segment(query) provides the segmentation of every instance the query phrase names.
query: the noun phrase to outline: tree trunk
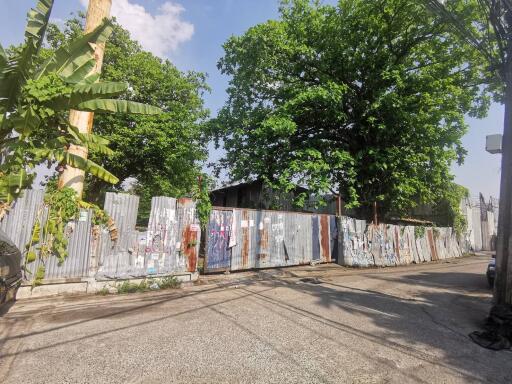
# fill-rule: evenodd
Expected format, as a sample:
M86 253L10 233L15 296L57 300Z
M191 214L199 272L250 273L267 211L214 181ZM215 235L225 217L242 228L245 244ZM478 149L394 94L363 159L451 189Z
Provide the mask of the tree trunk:
M88 9L86 19L86 24L84 32L88 33L92 31L101 24L104 18L109 18L112 0L89 0ZM85 175L85 171L74 168L68 165L64 170L59 179L58 188L69 187L76 191L78 198L82 197ZM71 110L69 120L71 125L76 126L81 133L90 133L92 129L94 113L90 112L86 112ZM96 65L92 72L100 73L102 65L105 46L101 43L94 46ZM88 153L86 148L79 146L71 145L68 152L87 159Z
M496 279L494 291L494 296L496 304L512 304L512 259L511 255L512 249L512 73L507 73L505 96L505 112L502 149L501 178L499 210L496 264Z

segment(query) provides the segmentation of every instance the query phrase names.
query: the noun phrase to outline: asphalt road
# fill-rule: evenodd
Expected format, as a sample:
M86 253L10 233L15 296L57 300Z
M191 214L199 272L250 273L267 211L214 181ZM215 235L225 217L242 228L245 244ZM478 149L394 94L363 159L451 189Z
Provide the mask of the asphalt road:
M332 265L296 268L253 274L230 275L223 286L211 284L165 292L103 297L61 298L42 300L20 301L0 319L0 383L330 383L510 383L512 379L512 353L487 351L472 343L466 335L479 327L490 307L491 295L486 283L484 272L488 258L479 256L462 259L448 263L370 270L349 270Z

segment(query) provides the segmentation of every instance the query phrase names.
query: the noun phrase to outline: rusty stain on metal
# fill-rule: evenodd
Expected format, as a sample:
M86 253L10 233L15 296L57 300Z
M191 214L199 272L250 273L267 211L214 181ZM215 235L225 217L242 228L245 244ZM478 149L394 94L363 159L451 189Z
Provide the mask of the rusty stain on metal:
M329 224L328 215L320 215L320 242L322 258L326 262L330 261L330 250L329 228Z
M266 225L262 222L260 223L259 232L259 251L257 255L257 258L261 260L261 259L265 259L268 255L269 241L269 235L267 225Z
M184 254L186 258L187 262L187 268L188 272L195 272L197 265L197 247L196 247L198 239L197 238L197 231L192 230L192 225L187 225L183 233L182 244L184 248Z
M249 256L249 240L250 242L249 235L249 214L247 210L243 210L241 213L241 218L243 223L246 223L242 226L241 230L242 234L242 267L245 268L248 266Z
M434 261L438 261L439 259L437 253L435 242L433 236L432 230L431 229L427 229L426 231L427 235L427 238L431 252L432 260Z

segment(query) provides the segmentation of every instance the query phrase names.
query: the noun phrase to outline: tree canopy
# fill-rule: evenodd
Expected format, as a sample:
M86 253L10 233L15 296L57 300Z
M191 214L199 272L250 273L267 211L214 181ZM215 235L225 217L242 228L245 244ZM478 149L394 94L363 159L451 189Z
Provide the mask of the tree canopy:
M159 106L165 112L157 116L137 116L125 114L95 116L93 131L109 140L113 153L110 157L93 158L118 177L122 181L135 179L134 190L141 195L141 215L148 215L151 197L161 195L180 197L196 191L202 163L207 158L206 145L207 139L204 134L204 122L209 112L204 108L202 96L208 90L204 74L191 71L182 73L168 60L163 60L142 49L138 42L131 39L129 33L114 21L113 32L108 42L103 64L102 79L112 81L126 81L130 87L125 99ZM55 25L50 26L48 42L51 47L56 47L82 33L83 15L67 20L62 30ZM109 186L100 180L87 178L85 193L88 199L98 202ZM120 183L116 189L122 188Z
M224 45L225 55L217 64L222 73L231 76L227 103L210 125L216 138L224 143L226 154L218 165L218 169L228 169L232 181L262 178L273 187L289 190L300 184L319 194L330 192L338 194L350 205L368 216L373 202L378 201L382 212L404 212L418 204L438 202L453 192L450 167L453 162L462 162L466 153L460 141L467 129L463 116L484 117L491 99L482 75L487 65L481 54L449 31L444 23L433 16L420 2L412 0L340 0L337 6L322 5L315 1L289 0L281 3L279 20L271 20L250 28L244 35L231 37ZM464 24L478 19L478 8L469 1L460 1L452 6L464 7Z
M36 167L44 163L50 167L57 162L61 167L73 166L84 170L108 183L118 183L117 178L95 162L70 153L67 149L71 144L84 146L92 152L108 155L113 152L107 147L109 142L101 136L83 133L69 123L69 109L83 111L157 114L161 112L160 108L115 98L121 96L127 89L127 82L98 82L99 76L91 71L95 67L94 44L105 43L112 31L112 24L106 20L89 34L74 39L50 52L40 53L53 5L53 0L40 0L28 14L24 43L19 46L4 50L0 45L0 155L0 218L7 208L23 189L32 186Z

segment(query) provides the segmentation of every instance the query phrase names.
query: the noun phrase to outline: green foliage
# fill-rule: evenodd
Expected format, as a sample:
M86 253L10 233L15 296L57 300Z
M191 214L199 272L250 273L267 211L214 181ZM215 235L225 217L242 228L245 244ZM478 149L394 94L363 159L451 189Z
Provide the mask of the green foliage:
M422 0L428 9L450 28L453 34L465 42L488 63L487 71L482 74L482 79L493 89L496 100L503 101L504 83L512 81L510 66L510 27L511 23L510 14L512 10L512 2L508 0ZM479 16L474 18L471 24L466 23L467 13L477 12Z
M415 236L416 239L423 238L425 236L425 232L426 230L424 226L415 226L414 230Z
M79 211L79 207L77 200L76 192L70 188L64 188L59 190L56 189L47 191L44 200L44 208L40 210L35 224L33 228L31 239L27 246L27 253L25 259L25 264L36 261L36 250L42 263L51 255L55 255L58 259L59 263L63 263L67 255L67 250L68 240L64 230L67 223L77 218Z
M174 276L169 276L161 279L157 280L157 284L159 285L160 289L177 289L181 287L181 282Z
M469 192L466 188L451 182L446 187L443 199L437 202L433 207L434 213L434 220L438 226L449 226L454 228L455 232L459 235L465 233L467 226L466 220L461 210L461 201L469 196Z
M227 154L218 165L218 171L228 169L232 181L262 179L274 188L289 192L298 183L318 195L338 192L349 207L358 207L361 216L371 217L373 202L377 201L382 216L392 208L402 214L419 204L432 204L446 197L446 186L453 180L449 166L455 161L462 162L466 153L460 141L466 130L465 115L484 117L489 105L489 88L482 84L482 75L488 67L481 55L449 31L445 24L432 16L420 2L411 0L339 0L337 7L306 0L282 1L280 20L273 20L254 26L241 36L232 37L224 45L225 54L218 65L223 74L231 76L227 103L210 125L213 134L224 143ZM480 17L476 8L466 7L463 22L469 26ZM454 0L461 8L465 1Z
M196 213L199 220L202 228L204 229L208 226L212 206L210 198L209 193L211 182L205 175L200 180L198 187L195 192L193 196L196 202Z
M97 293L98 295L105 296L109 294L109 288L106 286L102 287Z
M127 280L120 283L116 285L118 295L119 294L123 294L149 291L154 284L160 289L177 289L181 287L181 282L174 276L169 276L158 279L144 279L138 284ZM108 288L107 291L108 294Z
M42 265L37 268L32 284L32 288L41 285L45 275L45 267Z
M132 293L144 291L146 290L146 284L144 279L140 284L129 282L131 281L125 281L122 283L117 285L117 292L120 294Z
M0 152L4 153L0 167L0 203L9 205L22 189L31 187L35 175L28 176L28 172L44 162L50 167L55 164L80 168L108 183L117 183L118 179L95 161L85 159L67 152L70 145L79 145L87 148L91 154L108 155L114 154L108 147L109 141L92 134L83 134L69 124L69 110L139 114L157 114L161 112L159 108L123 100L111 99L123 95L129 87L126 82L98 82L99 75L91 72L95 64L94 45L105 42L112 32L113 27L111 21L105 21L92 32L67 41L54 50L41 49L53 4L52 0L40 0L35 9L29 12L25 34L25 42L19 47L14 47L6 52L0 47Z
M116 175L122 181L135 179L131 192L141 196L139 210L140 224L144 224L149 216L151 197L162 195L176 197L191 196L196 193L197 180L201 172L201 163L207 158L204 122L209 112L204 108L202 94L208 90L204 74L193 72L180 72L169 60L163 60L143 50L137 42L131 39L129 33L114 21L103 63L102 79L116 83L126 83L130 85L129 91L123 96L124 100L161 106L163 114L149 116L124 114L95 116L93 131L109 140L113 153L107 157L95 152L90 158ZM79 15L66 22L64 28L60 29L56 25L52 25L47 39L50 46L55 47L81 36L83 18ZM86 199L100 204L106 191L120 189L120 185L113 187L96 178L88 177L85 192Z
M44 205L39 211L32 232L31 238L28 244L26 244L27 253L25 255L25 271L27 265L34 262L38 259L44 265L49 256L53 256L57 257L59 264L63 263L68 255L67 248L70 231L66 231L67 224L77 219L81 208L85 208L92 211L92 216L91 220L94 226L110 226L111 219L107 213L95 205L83 202L78 199L76 193L73 189L66 187L61 189L57 189L56 184L56 180L52 179L48 184L44 199ZM37 272L34 278L37 279Z

